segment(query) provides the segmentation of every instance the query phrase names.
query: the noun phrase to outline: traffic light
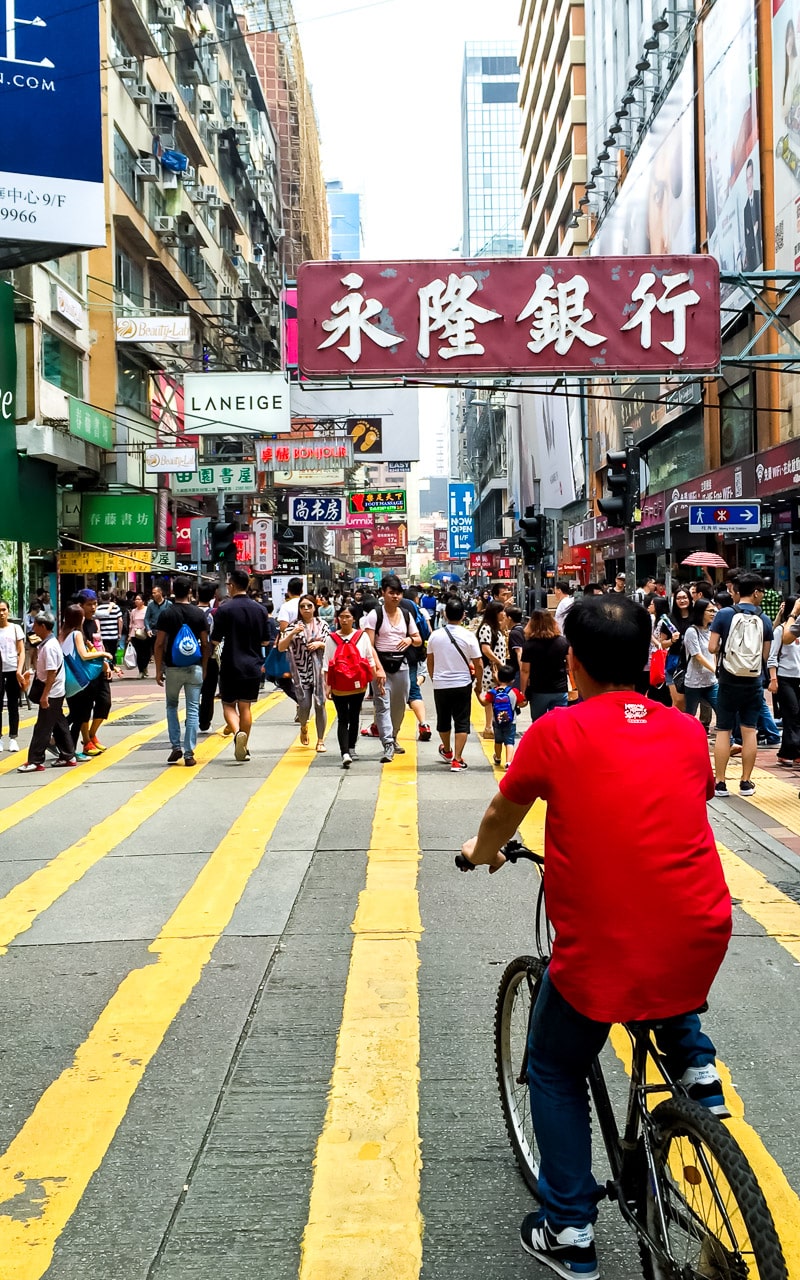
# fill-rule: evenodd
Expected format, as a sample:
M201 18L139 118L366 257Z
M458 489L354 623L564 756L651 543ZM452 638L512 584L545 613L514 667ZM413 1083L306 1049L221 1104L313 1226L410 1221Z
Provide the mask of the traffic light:
M522 548L523 562L526 566L535 565L541 560L544 548L546 530L545 525L545 517L541 514L534 514L534 509L529 507L519 521L519 535L518 540Z
M211 524L209 530L209 538L211 557L212 562L216 564L226 563L235 564L236 558L236 546L233 535L236 531L236 524L231 521L219 521Z
M616 450L607 452L607 468L606 485L610 496L598 502L599 511L606 517L610 527L624 528L638 523L641 518L639 510L640 500L640 452L638 448L632 447L625 450Z

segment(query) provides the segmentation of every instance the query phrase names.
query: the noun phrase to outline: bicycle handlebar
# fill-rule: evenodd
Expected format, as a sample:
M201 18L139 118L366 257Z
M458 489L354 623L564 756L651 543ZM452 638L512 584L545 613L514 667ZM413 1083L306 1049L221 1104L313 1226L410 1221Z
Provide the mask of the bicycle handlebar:
M544 867L544 858L541 854L534 852L517 839L512 839L499 850L504 856L507 862L514 864L521 859L530 861L541 867ZM455 856L455 865L462 873L476 870L477 866L460 853Z

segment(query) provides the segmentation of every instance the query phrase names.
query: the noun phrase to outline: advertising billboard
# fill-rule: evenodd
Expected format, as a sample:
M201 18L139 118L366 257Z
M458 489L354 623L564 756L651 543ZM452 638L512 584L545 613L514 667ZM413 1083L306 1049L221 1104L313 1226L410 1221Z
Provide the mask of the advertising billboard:
M184 374L184 421L186 433L193 435L261 435L290 432L290 407L288 383L283 373L236 372L228 373Z
M723 272L762 270L763 261L763 236L757 104L757 56L754 0L728 0L713 7L704 24L704 91L707 227L709 251L718 261ZM721 295L733 306L731 285Z
M5 126L0 132L0 267L5 268L42 260L81 248L105 245L100 76L100 15L97 0L78 5L52 0L6 0L4 29L0 37L0 98Z
M773 77L773 98L775 157L774 183L775 189L775 233L776 267L780 270L797 271L800 267L800 0L773 0Z
M688 58L652 126L644 136L614 203L592 242L592 255L691 254L697 249L695 181L694 74L692 59Z
M681 244L695 242L692 95L686 108L677 92L692 85L691 70L682 73L660 113L634 165L655 145L651 168L638 185L633 172L623 188L621 213L634 219L617 249L601 256L367 263L351 264L309 261L299 267L299 355L301 372L310 378L375 379L434 376L454 380L465 375L527 376L627 372L712 371L719 356L719 266L712 257L681 252ZM632 181L633 204L625 197ZM638 253L631 245L646 240Z
M350 435L356 458L378 462L418 460L420 456L419 435L419 396L415 388L378 388L364 387L318 390L308 390L301 383L291 385L291 408L293 422L301 421L317 431L323 430L326 424L334 424L337 435Z

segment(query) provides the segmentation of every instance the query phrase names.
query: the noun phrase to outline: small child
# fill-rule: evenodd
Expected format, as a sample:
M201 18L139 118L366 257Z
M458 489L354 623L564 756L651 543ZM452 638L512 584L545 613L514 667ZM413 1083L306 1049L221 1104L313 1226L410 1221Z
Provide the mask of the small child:
M493 710L494 750L493 763L499 767L502 762L502 749L505 745L507 770L513 758L515 749L516 731L515 717L518 706L523 702L520 692L513 684L515 676L514 668L509 665L498 666L494 680L494 687L485 694L484 702L492 702Z

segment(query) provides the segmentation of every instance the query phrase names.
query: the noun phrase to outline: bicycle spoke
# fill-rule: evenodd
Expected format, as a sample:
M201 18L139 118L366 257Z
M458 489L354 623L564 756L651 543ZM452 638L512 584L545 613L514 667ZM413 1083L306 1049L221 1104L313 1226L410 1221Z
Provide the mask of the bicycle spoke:
M687 1274L714 1280L740 1280L758 1274L751 1244L736 1198L715 1158L696 1136L680 1135L673 1139L669 1155L670 1179L662 1181L670 1250L680 1266L690 1268Z

